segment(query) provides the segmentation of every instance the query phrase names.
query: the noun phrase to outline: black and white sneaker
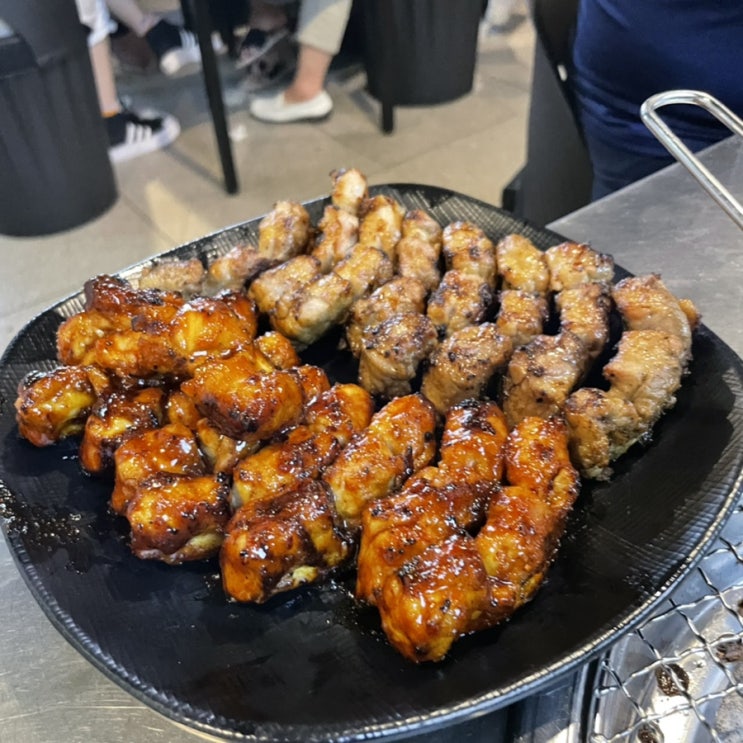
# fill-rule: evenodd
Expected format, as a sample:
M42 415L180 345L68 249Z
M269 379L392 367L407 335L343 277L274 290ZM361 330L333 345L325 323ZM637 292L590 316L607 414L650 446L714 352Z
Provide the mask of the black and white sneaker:
M160 70L166 75L172 76L186 68L201 64L201 56L197 38L193 33L162 18L145 36L150 46L158 58Z
M122 162L165 147L172 143L178 136L180 132L180 126L177 120L172 115L162 114L142 115L130 110L124 109L120 113L105 119L109 140L109 154L112 162Z

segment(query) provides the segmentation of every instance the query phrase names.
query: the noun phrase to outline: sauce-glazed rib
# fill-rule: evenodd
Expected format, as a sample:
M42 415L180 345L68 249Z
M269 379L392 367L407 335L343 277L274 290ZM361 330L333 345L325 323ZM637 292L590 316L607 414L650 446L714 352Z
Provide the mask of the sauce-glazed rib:
M394 400L375 414L367 428L357 433L319 480L303 480L296 489L272 498L250 500L238 510L228 526L226 539L221 552L221 564L224 588L228 595L239 601L263 602L275 594L317 580L349 558L355 544L361 510L367 501L385 497L402 485L409 476L430 462L435 453L435 417L431 406L418 394Z
M128 506L140 485L158 474L192 476L198 476L208 474L195 434L186 426L176 423L171 423L159 428L145 431L131 438L118 447L114 454L115 468L115 481L111 499L111 508L116 514L125 515Z
M126 509L126 515L131 528L131 550L140 559L154 559L173 565L189 561L209 558L218 552L223 541L225 528L230 517L228 477L224 475L180 476L161 472L138 485Z
M275 593L314 581L345 560L353 542L338 529L332 501L323 485L316 482L324 469L331 464L353 436L363 430L370 421L373 409L369 394L356 385L337 385L318 397L307 409L306 424L293 429L284 441L269 445L242 462L234 472L234 498L237 509L227 528L227 536L221 552L223 582L228 595L241 601L264 601Z
M79 434L84 430L85 423L99 396L110 384L108 376L95 366L62 366L45 373L33 372L25 376L18 385L18 395L15 402L16 418L20 435L37 447L48 446L62 439Z
M165 416L165 393L161 388L151 387L150 388L125 390L107 390L97 398L86 421L80 448L80 464L87 473L101 474L112 469L114 452L125 441L143 431L161 427Z
M180 294L155 290L137 290L126 280L106 275L100 275L86 282L84 287L85 299L85 309L64 321L57 330L57 355L60 362L66 365L88 364L97 363L97 349L111 335L131 332L135 329L148 329L154 333L165 328L186 301Z
M392 400L376 413L367 429L355 437L325 474L323 480L331 493L339 518L350 528L358 527L364 505L369 501L384 497L399 489L408 478L431 461L436 451L435 431L436 421L434 411L430 403L417 393Z
M94 364L126 382L131 379L172 380L190 376L196 367L210 359L226 356L249 345L255 336L257 327L257 315L254 303L242 294L227 293L214 297L195 297L187 302L173 301L164 292L125 290L111 284L111 296L104 298L106 287L98 285L95 290L97 309L88 310L64 323L59 329L57 339L60 358L66 363L87 363ZM127 305L117 307L116 302L123 298ZM164 301L150 304L150 300L156 297ZM106 303L114 304L112 308L105 308Z
M489 498L503 473L503 447L507 434L504 416L495 403L481 403L471 400L450 408L442 439L440 461L437 467L426 467L408 480L400 492L373 502L363 511L361 540L359 549L356 597L368 603L376 604L386 581L411 559L432 545L463 529L469 529L483 520Z
M354 434L358 433L369 424L373 411L373 403L368 393L358 385L347 384L334 386L322 393L306 407L305 423L291 430L284 440L269 444L241 461L233 471L233 503L236 508L254 501L265 501L287 492L298 489L302 482L319 477L326 467L332 463Z
M346 562L352 553L353 541L337 525L331 496L318 480L307 480L296 490L285 493L273 499L248 503L237 511L227 526L227 534L220 553L222 583L226 594L237 601L262 603L276 594L318 581L334 569Z
M377 599L383 626L389 640L402 655L415 662L442 660L456 639L464 635L491 627L507 618L535 594L555 553L569 511L578 493L578 477L569 460L565 424L559 419L528 418L510 433L505 446L506 475L510 484L491 498L484 526L474 538L467 530L456 531L412 557L385 580Z
M197 369L194 377L181 385L181 390L192 398L197 408L220 432L235 439L252 440L266 440L288 427L296 424L301 420L305 404L330 386L326 375L318 367L302 366L286 370L275 369L264 355L254 346L224 360L206 363Z

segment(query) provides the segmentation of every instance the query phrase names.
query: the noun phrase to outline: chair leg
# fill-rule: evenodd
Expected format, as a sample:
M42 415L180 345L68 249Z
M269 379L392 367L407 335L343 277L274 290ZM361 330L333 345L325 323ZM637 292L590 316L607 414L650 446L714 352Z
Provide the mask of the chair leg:
M222 88L216 58L212 44L211 33L212 29L207 0L181 0L182 6L187 6L192 16L202 58L202 72L208 101L212 118L224 179L225 190L231 194L237 193L239 189L232 152L222 94Z
M391 133L394 128L394 108L392 104L382 100L382 110L381 125L382 131L386 134Z
M380 62L380 89L379 94L382 107L381 126L383 133L388 134L394 130L394 116L393 93L395 89L395 75L398 62L396 53L398 38L388 39L389 44L382 44ZM379 24L381 28L390 30L395 28L395 18L392 9L392 0L384 0L377 3L375 8L378 15Z

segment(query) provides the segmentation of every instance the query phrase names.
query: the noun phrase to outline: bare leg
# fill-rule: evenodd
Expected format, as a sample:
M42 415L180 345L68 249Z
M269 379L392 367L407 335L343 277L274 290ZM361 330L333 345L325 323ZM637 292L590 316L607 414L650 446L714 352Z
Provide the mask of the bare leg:
M284 93L286 103L295 103L309 100L315 97L323 90L326 76L333 56L319 49L303 44L299 48L297 69L293 81Z
M101 112L104 117L112 116L120 112L121 108L118 96L112 64L109 37L106 38L90 47L89 51Z
M254 99L250 105L250 112L253 117L269 123L288 123L292 121L322 119L332 111L333 105L332 100L324 88L326 78L332 59L340 49L351 7L351 0L301 0L297 36L299 44L298 66L293 81L287 89L272 97Z
M113 15L120 21L133 31L137 36L142 37L158 22L159 18L153 14L144 12L135 0L106 0L106 4Z

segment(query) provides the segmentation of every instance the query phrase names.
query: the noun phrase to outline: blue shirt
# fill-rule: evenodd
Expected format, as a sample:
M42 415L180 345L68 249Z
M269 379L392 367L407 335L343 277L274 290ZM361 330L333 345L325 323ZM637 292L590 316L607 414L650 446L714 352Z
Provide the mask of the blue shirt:
M743 0L581 0L573 50L572 84L581 110L582 123L588 134L615 148L643 155L656 156L667 153L640 121L639 110L642 102L655 93L678 88L703 90L715 97L743 118ZM730 135L730 131L703 110L692 106L663 107L660 114L673 130L695 151Z

